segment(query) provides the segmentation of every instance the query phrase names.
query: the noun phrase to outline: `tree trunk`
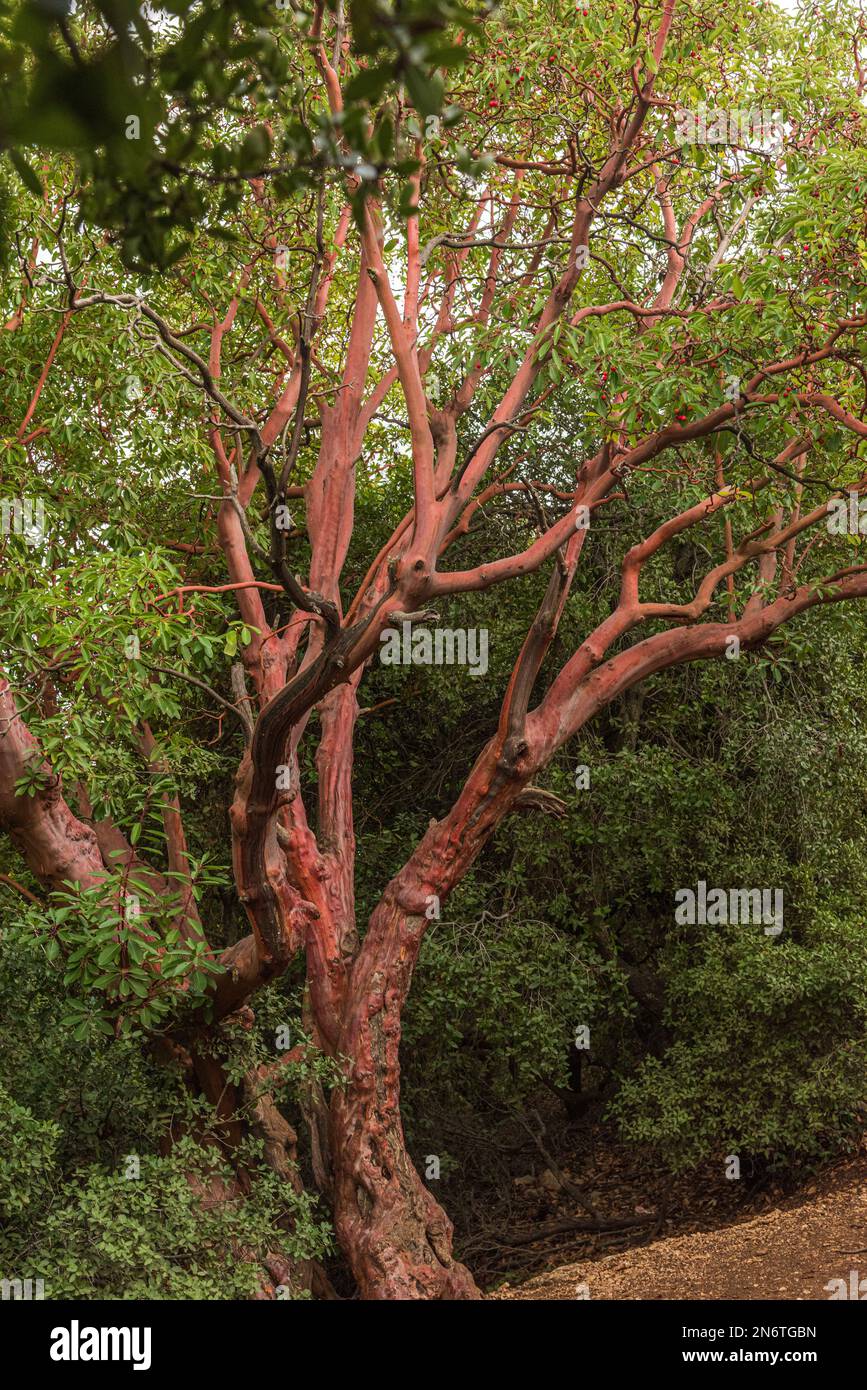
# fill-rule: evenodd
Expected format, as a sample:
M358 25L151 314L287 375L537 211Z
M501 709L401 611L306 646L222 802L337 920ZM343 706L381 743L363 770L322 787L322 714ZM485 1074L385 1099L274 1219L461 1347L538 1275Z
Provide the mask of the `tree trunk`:
M399 1109L399 1068L400 1016L426 919L407 915L389 894L376 910L353 974L340 1051L352 1059L351 1076L332 1101L332 1152L334 1171L334 1220L337 1234L364 1299L376 1300L478 1299L480 1295L469 1271L452 1254L452 1223L419 1178L406 1149Z
M422 1183L407 1153L399 1112L401 1015L433 898L442 901L460 881L527 782L536 765L525 741L497 737L483 749L459 798L443 821L432 821L417 849L386 889L373 914L347 985L338 1053L352 1062L346 1085L332 1100L332 1154L334 1174L334 1216L337 1235L365 1299L473 1299L481 1297L469 1271L452 1256L452 1227L448 1217Z

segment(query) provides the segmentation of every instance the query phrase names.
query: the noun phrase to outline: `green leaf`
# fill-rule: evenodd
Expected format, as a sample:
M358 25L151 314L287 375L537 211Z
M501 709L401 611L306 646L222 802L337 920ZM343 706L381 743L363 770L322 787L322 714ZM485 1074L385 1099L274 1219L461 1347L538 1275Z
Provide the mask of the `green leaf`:
M20 151L10 147L7 151L10 161L23 182L30 192L40 199L44 198L44 191L41 181L36 173Z

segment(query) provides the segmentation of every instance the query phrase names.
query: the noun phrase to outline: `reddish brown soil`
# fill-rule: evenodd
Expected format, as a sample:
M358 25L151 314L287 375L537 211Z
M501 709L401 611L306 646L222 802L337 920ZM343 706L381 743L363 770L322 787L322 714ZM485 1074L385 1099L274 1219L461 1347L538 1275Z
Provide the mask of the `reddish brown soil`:
M620 1300L817 1300L831 1297L826 1285L833 1279L844 1279L848 1288L853 1270L865 1279L863 1296L867 1298L867 1158L860 1156L830 1170L796 1194L759 1213L713 1229L655 1239L638 1247L557 1267L514 1287L507 1283L488 1295L493 1299L562 1300L581 1298Z

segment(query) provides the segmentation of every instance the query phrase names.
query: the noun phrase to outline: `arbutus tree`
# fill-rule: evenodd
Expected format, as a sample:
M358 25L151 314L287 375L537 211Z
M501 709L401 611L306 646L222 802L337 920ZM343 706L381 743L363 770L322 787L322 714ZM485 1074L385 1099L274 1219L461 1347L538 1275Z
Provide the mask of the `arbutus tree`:
M285 34L308 116L319 107L339 132L345 100L368 100L364 160L346 132L340 161L303 192L281 195L266 164L249 174L223 240L203 231L164 274L143 283L116 261L111 233L75 224L78 192L54 164L11 288L7 341L28 343L21 409L10 419L4 490L46 500L46 534L30 549L8 529L4 583L15 592L15 559L40 599L12 603L0 713L0 819L40 886L82 905L135 902L130 934L145 975L143 1026L215 1111L225 1152L237 1156L236 1200L246 1190L241 1140L252 1128L286 1183L298 1184L294 1135L270 1096L275 1076L318 1050L340 1070L337 1084L310 1083L305 1109L314 1171L362 1298L477 1298L473 1275L453 1256L451 1224L407 1154L399 1112L401 1017L424 932L513 810L553 808L538 780L552 759L621 693L673 665L749 654L806 611L867 595L867 568L853 556L849 503L867 489L864 461L863 79L859 15L813 6L808 29L770 4L737 4L721 20L711 5L524 5L514 0L465 43L464 64L390 94L365 87L365 65L344 12L316 5L300 35ZM366 922L356 921L353 761L363 679L394 629L469 625L474 594L541 576L539 610L515 649L496 727L470 764L460 795L395 871ZM201 696L237 727L240 757L228 819L235 888L250 934L217 951L198 905L197 874L165 745L178 685ZM97 814L92 787L58 776L64 748L46 735L87 697L127 732L149 772L165 850L161 868L110 815ZM305 1022L311 1039L239 1083L224 1067L222 1030L252 1017L258 991L301 957L305 958ZM176 539L162 535L159 497L149 496L149 545L104 538L128 471L138 497L152 488L142 447L159 430L198 512ZM615 524L622 547L607 617L569 653L557 639L596 530ZM92 403L103 510L83 523L62 493L67 446L59 421L80 388ZM406 514L359 557L355 509L360 479L371 490L411 489ZM688 593L674 591L656 562L685 537L704 561ZM223 678L211 678L207 632L235 604ZM567 467L549 442L558 401L575 414ZM322 1273L268 1253L269 1272L326 1291ZM282 113L250 103L249 125L275 135ZM158 412L143 438L123 429L147 408ZM128 664L116 674L118 634L132 633ZM104 680L102 642L112 647L115 675ZM137 557L112 572L113 553Z

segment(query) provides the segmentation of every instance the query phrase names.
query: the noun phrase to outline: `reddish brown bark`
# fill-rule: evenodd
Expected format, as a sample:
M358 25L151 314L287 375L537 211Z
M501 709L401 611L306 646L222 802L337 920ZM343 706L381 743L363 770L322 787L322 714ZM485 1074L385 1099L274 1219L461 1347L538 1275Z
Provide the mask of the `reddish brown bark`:
M7 680L0 673L0 825L22 852L31 871L46 885L56 887L72 882L87 888L95 885L102 879L105 870L94 830L75 817L65 801L59 782L42 756L38 745L24 723ZM15 784L32 767L38 768L44 787L33 796L16 795Z
M336 1229L364 1296L373 1299L472 1299L480 1296L468 1270L453 1258L451 1221L418 1176L407 1152L399 1111L401 1016L425 928L432 894L444 898L466 872L530 775L528 767L502 754L499 739L486 748L453 812L442 822L433 824L409 862L391 882L372 916L348 984L339 1051L352 1060L345 1087L332 1101L332 1151L334 1167L334 1209Z
M365 1299L462 1299L479 1297L469 1271L452 1257L452 1223L420 1179L407 1153L399 1111L399 1068L400 1017L426 920L418 912L408 913L396 890L388 893L372 917L364 949L354 968L340 1044L341 1052L353 1060L345 1089L335 1096L331 1110L331 1147L334 1175L333 1196L336 1231Z

